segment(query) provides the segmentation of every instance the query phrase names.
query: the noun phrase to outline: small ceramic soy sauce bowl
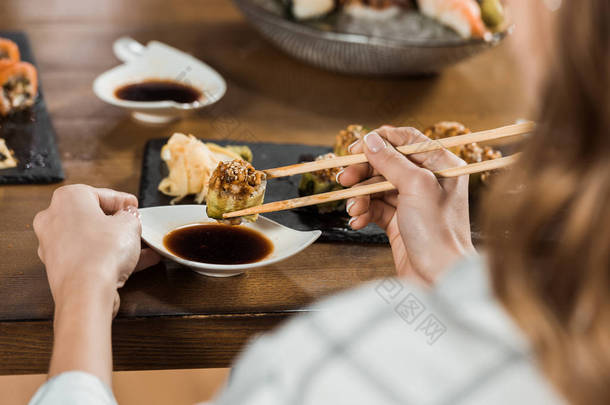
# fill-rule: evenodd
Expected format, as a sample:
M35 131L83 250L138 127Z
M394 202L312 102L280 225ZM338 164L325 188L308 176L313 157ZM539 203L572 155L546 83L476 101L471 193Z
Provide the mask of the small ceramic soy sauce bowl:
M210 223L215 225L216 221L207 217L205 205L175 205L144 208L139 209L142 225L142 238L150 247L161 255L191 269L200 274L216 277L227 277L241 274L250 269L268 265L282 261L302 251L318 239L321 234L320 230L310 231L299 231L288 228L264 217L260 216L256 222L242 225L260 233L272 243L273 247L270 253L260 261L242 264L217 264L205 263L187 260L174 254L165 246L164 241L165 236L172 231L186 226Z
M98 76L93 83L93 91L102 100L113 105L130 111L135 119L152 124L160 124L169 122L182 117L191 112L210 106L222 98L226 91L226 83L220 74L208 65L190 55L170 46L157 41L151 41L145 46L128 37L123 37L114 42L113 48L115 55L124 63ZM202 94L200 98L190 103L179 103L171 100L157 101L132 101L121 99L116 95L116 91L120 88L127 85L144 82L151 80L169 81L190 86Z

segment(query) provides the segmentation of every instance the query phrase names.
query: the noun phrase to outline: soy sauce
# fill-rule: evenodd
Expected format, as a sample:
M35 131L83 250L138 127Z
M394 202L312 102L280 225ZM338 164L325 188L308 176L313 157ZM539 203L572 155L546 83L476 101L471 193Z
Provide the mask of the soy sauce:
M246 227L217 224L203 224L188 226L176 229L168 233L164 238L164 245L172 253L184 259L197 262L213 264L241 264L257 262L263 259L273 251L273 245L271 241L260 233Z
M173 101L179 103L191 103L201 99L202 92L191 86L181 83L169 80L163 80L151 79L140 82L125 85L115 90L115 96L120 99L131 101L147 102L156 101Z

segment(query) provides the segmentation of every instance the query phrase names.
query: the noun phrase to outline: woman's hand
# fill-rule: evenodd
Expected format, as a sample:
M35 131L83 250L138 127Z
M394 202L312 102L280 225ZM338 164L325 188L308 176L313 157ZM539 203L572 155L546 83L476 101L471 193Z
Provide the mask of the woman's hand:
M366 153L369 163L350 166L338 175L338 179L343 186L366 184L387 180L395 186L397 190L376 195L351 198L347 203L347 210L351 217L350 224L353 229L360 229L373 222L385 230L389 238L398 274L415 276L430 284L456 260L474 250L471 240L468 205L468 176L438 180L432 171L464 165L466 163L446 149L410 155L408 159L393 147L429 140L415 128L400 128L382 127L368 134L350 147L350 153Z
M117 289L121 287L136 268L144 268L159 262L159 257L149 249L141 250L140 239L141 227L137 208L138 202L135 196L107 189L98 189L84 185L71 185L58 188L54 193L49 208L37 214L34 220L34 229L39 240L38 254L46 267L49 284L56 305L72 294L104 290L102 294L112 294L114 304L112 310L114 314L118 310L119 300ZM91 293L92 298L99 295Z
M55 303L54 332L54 344L49 373L49 378L67 371L80 370L97 376L110 387L112 379L111 328L112 319L119 307L119 297L117 289L121 287L136 268L144 268L159 262L159 257L149 249L140 250L141 227L137 209L137 199L132 195L107 189L98 189L84 185L72 185L59 188L54 192L49 208L37 214L34 220L34 229L39 241L38 255L46 266L48 280Z

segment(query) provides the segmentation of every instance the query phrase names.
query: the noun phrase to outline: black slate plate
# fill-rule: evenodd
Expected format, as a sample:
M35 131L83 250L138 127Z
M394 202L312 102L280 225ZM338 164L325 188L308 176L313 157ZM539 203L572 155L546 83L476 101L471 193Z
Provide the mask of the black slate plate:
M312 212L308 209L304 208L299 210L289 210L264 214L268 218L293 229L306 231L317 229L322 231L320 241L372 243L379 244L388 242L386 235L378 226L371 225L359 231L352 230L347 226L348 217L339 213L322 215ZM168 172L165 163L161 161L160 150L168 139L154 139L147 143L144 154L139 197L141 207L168 205L172 198L164 195L157 190L158 185ZM327 147L292 144L258 143L247 143L239 142L248 146L252 149L254 157L253 166L262 169L287 165L296 163L305 155L317 156L332 151ZM265 202L269 202L298 197L298 183L301 176L294 176L269 180L266 191ZM187 197L180 202L184 204L194 204L193 197ZM212 141L221 145L225 145L229 142Z
M17 184L50 183L62 181L64 176L55 138L55 133L46 107L39 80L39 94L35 105L29 110L6 117L0 117L0 138L4 138L9 149L13 150L18 161L18 167L0 170L0 184ZM21 59L36 65L29 42L25 34L20 32L6 32L0 31L0 37L8 38L17 43L21 54Z

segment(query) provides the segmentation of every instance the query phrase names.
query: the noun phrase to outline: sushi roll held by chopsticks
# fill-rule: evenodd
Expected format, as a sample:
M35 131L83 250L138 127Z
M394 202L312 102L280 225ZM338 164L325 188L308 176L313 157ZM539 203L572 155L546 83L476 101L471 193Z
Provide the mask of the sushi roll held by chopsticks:
M18 46L12 41L4 38L0 38L0 70L4 68L20 61L20 54Z
M37 95L38 85L37 72L34 66L26 62L18 62L0 69L0 116L5 116L11 113L30 107L34 104Z
M249 163L243 160L234 160L229 162L220 162L210 178L206 203L208 217L223 221L223 214L263 204L266 185L266 176L262 171L258 171ZM228 220L230 224L235 225L241 223L242 219L252 223L258 218L258 214Z

